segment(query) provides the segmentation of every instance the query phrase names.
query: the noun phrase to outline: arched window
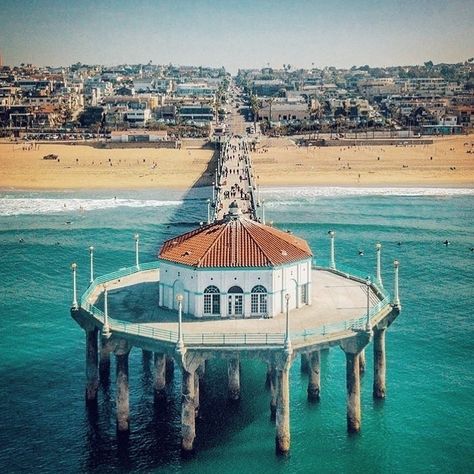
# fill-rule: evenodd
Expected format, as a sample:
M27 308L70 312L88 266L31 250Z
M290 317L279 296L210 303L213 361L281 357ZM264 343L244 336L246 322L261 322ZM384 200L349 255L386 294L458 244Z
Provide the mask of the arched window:
M267 314L267 292L266 288L261 285L258 285L252 288L251 295L251 314Z
M220 315L220 293L219 289L215 286L208 286L204 291L204 315Z

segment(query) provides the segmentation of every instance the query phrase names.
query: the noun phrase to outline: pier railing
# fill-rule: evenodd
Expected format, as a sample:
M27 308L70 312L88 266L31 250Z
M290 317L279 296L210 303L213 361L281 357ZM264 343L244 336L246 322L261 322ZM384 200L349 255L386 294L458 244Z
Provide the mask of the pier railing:
M366 329L372 319L390 303L390 296L385 290L371 283L372 288L382 299L372 306L369 311L359 317L333 323L323 324L301 331L289 333L293 343L306 342L314 338L322 337L351 330L357 331ZM202 333L184 333L183 337L185 345L196 346L233 346L237 345L252 346L280 346L284 344L285 333L218 333L204 332ZM105 313L89 301L97 288L101 285L115 282L121 278L141 272L159 269L159 262L155 261L130 267L123 268L116 271L96 278L82 296L80 304L81 308L90 313L101 324L105 323ZM150 338L171 343L177 343L179 332L156 327L156 323L136 323L118 320L108 316L109 328L114 332ZM329 271L363 282L367 275L351 275L346 267L335 270L317 266L317 269Z

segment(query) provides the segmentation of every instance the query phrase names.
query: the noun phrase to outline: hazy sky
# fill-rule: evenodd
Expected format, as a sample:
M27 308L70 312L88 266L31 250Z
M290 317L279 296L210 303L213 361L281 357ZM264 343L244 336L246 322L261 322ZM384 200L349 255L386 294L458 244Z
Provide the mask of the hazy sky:
M109 64L145 62L223 66L234 72L240 67L263 67L268 63L275 68L288 63L294 67L333 66L419 64L430 59L436 62L457 62L474 56L474 0L284 0L206 0L10 0L0 0L0 48L6 64L32 63L40 65L66 65L76 62Z

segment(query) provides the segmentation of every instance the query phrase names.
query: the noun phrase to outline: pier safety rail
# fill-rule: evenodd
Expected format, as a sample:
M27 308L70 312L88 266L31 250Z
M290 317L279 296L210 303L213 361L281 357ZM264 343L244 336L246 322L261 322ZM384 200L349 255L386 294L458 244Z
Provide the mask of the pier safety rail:
M314 339L320 339L331 340L333 335L335 339L340 339L340 333L346 331L356 331L366 329L368 325L372 327L374 319L378 319L383 310L391 309L389 293L371 279L370 287L376 296L376 301L372 300L370 310L359 317L333 323L320 325L300 332L290 332L292 343L297 346L299 342L304 343ZM184 343L188 346L194 347L201 346L233 346L237 345L252 346L282 346L285 341L285 333L264 333L260 332L232 333L199 333L187 334L183 332ZM80 307L94 317L101 326L106 322L104 312L92 303L94 302L103 291L102 287L105 283L111 291L113 289L112 285L125 277L140 273L159 272L159 262L141 263L139 268L135 266L125 268L95 278L81 298ZM150 338L164 342L177 343L179 332L157 328L151 323L136 323L121 321L108 315L108 323L110 330L116 333L122 333ZM336 270L326 267L314 266L315 269L328 271L365 284L367 283L366 277L355 275L350 272L340 268Z

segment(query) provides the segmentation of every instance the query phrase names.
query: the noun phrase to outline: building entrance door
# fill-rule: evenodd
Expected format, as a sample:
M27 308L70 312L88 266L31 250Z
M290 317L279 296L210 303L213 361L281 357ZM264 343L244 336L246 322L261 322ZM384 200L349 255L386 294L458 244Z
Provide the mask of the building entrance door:
M228 316L243 316L243 290L239 287L235 286L230 288L228 292Z

